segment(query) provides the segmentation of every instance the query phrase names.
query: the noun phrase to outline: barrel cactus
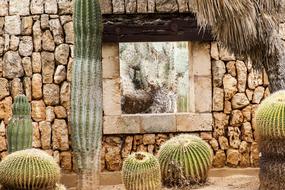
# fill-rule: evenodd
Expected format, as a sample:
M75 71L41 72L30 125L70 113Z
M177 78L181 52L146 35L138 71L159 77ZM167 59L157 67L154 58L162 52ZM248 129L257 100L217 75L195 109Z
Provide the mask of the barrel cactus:
M13 116L11 120L9 121L7 133L8 141L8 149L9 153L15 152L16 151L25 149L32 148L32 144L33 130L31 116L31 110L30 105L26 96L22 95L18 95L15 99L14 103L12 107Z
M139 152L132 154L124 161L122 169L123 182L127 190L157 190L161 189L161 176L159 162L157 158L151 154L150 153L142 152Z
M99 185L99 180L100 170L99 166L102 134L102 119L103 115L102 106L102 63L101 59L102 55L102 33L103 29L102 24L102 18L99 0L74 0L74 16L75 50L75 61L72 72L71 119L72 139L73 149L75 160L75 169L77 170L79 178L78 189L96 189Z
M18 151L11 154L4 158L2 162L0 162L0 184L4 186L5 188L10 189L34 190L43 189L53 189L56 187L56 183L58 183L60 179L60 169L58 165L55 161L52 156L48 155L45 151L34 149L25 149L27 150Z
M200 138L196 136L190 135L179 135L165 142L161 147L158 153L162 176L163 184L170 187L177 186L184 186L205 183L208 175L208 172L212 162L212 153L211 149L207 143Z

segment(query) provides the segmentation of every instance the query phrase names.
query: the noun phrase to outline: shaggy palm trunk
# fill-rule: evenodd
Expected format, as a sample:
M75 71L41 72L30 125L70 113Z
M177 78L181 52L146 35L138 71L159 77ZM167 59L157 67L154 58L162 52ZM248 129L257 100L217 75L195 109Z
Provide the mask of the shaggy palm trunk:
M75 43L75 62L73 66L72 77L72 98L71 102L72 114L71 118L72 132L72 138L73 150L75 158L75 167L78 171L79 180L77 189L82 190L90 189L95 190L99 188L99 179L100 169L99 165L100 161L100 154L102 134L102 64L101 60L102 26L102 18L100 8L99 0L75 0L74 21Z

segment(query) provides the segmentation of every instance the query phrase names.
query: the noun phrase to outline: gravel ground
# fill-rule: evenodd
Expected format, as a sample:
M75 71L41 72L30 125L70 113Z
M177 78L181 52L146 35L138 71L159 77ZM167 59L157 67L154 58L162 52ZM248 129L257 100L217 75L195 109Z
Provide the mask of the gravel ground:
M209 182L205 186L194 189L201 190L258 190L259 183L258 178L258 177L249 176L245 175L235 175L237 176L223 177L213 177L209 178ZM123 186L124 185L118 185L116 186L103 186L102 185L101 190L125 190ZM166 190L171 190L169 189L163 189ZM189 187L188 189L184 189L186 190L190 189Z

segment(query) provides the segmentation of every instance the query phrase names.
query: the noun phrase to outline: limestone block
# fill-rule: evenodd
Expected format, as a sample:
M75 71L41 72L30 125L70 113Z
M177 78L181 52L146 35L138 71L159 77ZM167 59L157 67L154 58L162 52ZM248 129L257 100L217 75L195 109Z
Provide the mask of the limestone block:
M0 37L0 56L3 56L5 45L5 39L2 37ZM14 50L16 49L11 49Z
M10 35L17 35L21 34L21 21L20 16L16 15L14 16L5 16L5 32Z
M213 113L214 121L214 137L222 136L225 135L225 128L229 123L229 116L221 112L215 112Z
M222 150L226 150L229 149L229 144L228 139L224 136L220 136L218 140L219 141L220 147Z
M251 124L250 122L245 122L247 123L243 123L242 128L242 140L246 141L247 142L252 143L254 141L253 138L253 134Z
M0 3L0 16L7 16L8 14L8 7L9 9L8 4L8 0L1 0Z
M32 98L35 99L41 99L43 95L42 90L42 76L39 74L34 74L32 78Z
M46 121L43 121L39 123L39 128L41 135L41 141L42 149L47 150L51 148L51 136L52 138L51 131L52 133L51 127L51 123Z
M237 86L237 80L229 74L226 74L223 79L223 83L225 95L225 100L230 100L235 94L238 91Z
M53 150L59 150L64 151L69 149L68 131L68 128L65 120L59 119L55 119L53 124L52 127L52 142Z
M142 133L155 133L172 132L176 132L176 118L174 114L146 114L141 117L141 127Z
M253 103L259 104L261 101L264 95L265 89L263 86L259 86L254 90L252 102Z
M8 150L7 149L7 143L5 137L1 136L0 137L0 152Z
M47 121L52 123L55 118L54 107L50 106L49 105L46 109L46 121Z
M250 104L249 100L248 100L246 95L244 94L246 93L238 93L234 95L232 99L232 105L233 109L240 109L245 107Z
M191 42L193 43L189 43L190 59L190 61L193 66L193 74L196 76L211 76L211 62L210 49L210 45L209 43L201 42Z
M42 68L43 83L45 84L47 83L51 83L53 82L53 78L55 65L54 54L49 52L41 52Z
M131 153L133 145L133 138L134 140L133 136L127 136L125 139L122 151L122 158L124 158L124 159L128 157Z
M38 20L34 23L33 28L33 37L34 51L37 52L41 51L42 47L41 45L42 41L42 33L40 25L41 27L41 25L39 20Z
M120 171L122 164L121 151L121 147L117 146L106 146L105 149L106 149L105 158L106 163L106 167L108 171Z
M30 13L29 7L30 3L30 0L9 0L9 14L12 15L29 15Z
M151 145L155 144L155 134L144 134L143 137L143 144L146 145Z
M10 84L11 88L11 95L13 99L17 96L21 94L23 94L23 85L21 81L22 80L18 78L14 78L11 82Z
M178 4L179 10L180 13L189 12L188 5L188 1L186 0L178 0Z
M106 78L110 79L119 78L120 76L120 72L119 53L119 48L118 44L114 43L103 43L102 50L102 60L103 74L103 78L106 79Z
M55 52L55 57L56 61L58 64L67 65L68 60L70 51L69 45L65 44L60 44L60 45L56 47Z
M242 123L243 121L244 120L242 111L238 110L233 110L231 114L230 126L231 125L237 125Z
M253 93L254 93L252 90L246 89L246 94L249 101L252 101L253 97Z
M224 103L224 113L229 114L230 114L232 110L232 106L230 101L226 100Z
M155 0L148 0L148 13L154 13L155 11Z
M125 1L126 13L136 13L137 11L137 1L135 0L127 0Z
M9 96L10 92L9 94L9 87L8 80L4 78L0 78L0 100L1 100L6 97Z
M58 65L55 71L54 78L54 82L55 84L59 84L66 80L67 72L66 74L66 69L64 65Z
M45 84L43 87L43 98L46 105L49 106L58 105L59 103L60 97L60 93L59 86L55 84Z
M251 110L251 105L250 105L246 107L242 110L242 111L244 118L244 120L249 121L251 121L251 117L252 119L251 114L252 108Z
M169 1L161 0L156 0L156 11L159 12L168 12L166 13L174 12L178 12L178 5L176 0L167 0Z
M241 145L241 140L240 138L241 132L239 128L237 127L228 127L228 135L229 143L230 147L237 149L239 149L240 143Z
M220 52L219 50L220 54L220 59L224 61L235 61L235 56L228 51L228 50L223 47L220 47Z
M25 74L25 76L30 77L32 77L33 72L32 71L32 62L30 57L25 57L22 59L22 63Z
M37 122L34 122L32 123L33 127L33 142L32 144L33 148L40 148L41 146L41 139L39 125Z
M140 133L140 129L141 117L136 115L123 115L121 116L104 116L103 126L103 131L105 135L110 134L135 134Z
M31 101L32 99L32 87L31 78L29 77L24 77L23 84L24 88L24 92L26 96L28 99L28 101Z
M227 165L234 167L235 167L239 164L240 158L240 152L239 154L238 150L233 149L229 149L228 151L227 149Z
M8 79L12 79L17 77L21 77L24 76L24 71L21 62L21 58L18 52L11 51L7 51L9 52L6 52L3 59L4 63L3 68L3 77Z
M225 67L225 65L223 61L219 60L217 61L212 61L212 72L213 82L213 86L217 87L221 87L223 84L223 79L226 72Z
M31 36L25 36L21 38L19 46L19 54L22 56L31 56L33 51L33 41Z
M72 156L71 152L69 152L63 151L65 152L61 152L59 156L60 161L60 165L63 170L70 170L68 171L72 170Z
M211 77L203 77L199 76L201 77L195 77L194 81L195 85L195 108L196 112L200 113L205 112L211 112L212 110L212 84Z
M49 22L49 26L51 31L52 31L54 39L55 44L58 45L63 43L64 41L64 34L63 29L60 23L60 20L58 19L50 19Z
M226 65L227 71L231 76L236 77L237 75L236 65L236 61L229 61L229 63L228 61Z
M227 159L226 156L225 152L222 150L218 150L214 156L212 165L214 166L212 167L219 168L223 168L225 165Z
M27 16L29 17L22 17L22 24L21 28L22 27L21 29L22 35L30 35L32 34L32 30L33 22L32 16Z
M54 51L55 47L55 45L53 37L50 31L48 30L47 30L43 33L42 40L42 46L43 50L50 51Z
M246 88L247 80L247 68L244 62L240 61L236 61L237 76L238 82L238 88L239 92L245 92Z
M65 108L62 106L56 106L55 108L54 106L54 111L56 118L61 119L63 119L67 117L67 113Z
M31 104L31 108L32 110L31 115L33 120L38 122L43 121L46 119L45 109L45 105L43 101L41 100L37 101L32 101Z
M69 22L64 25L65 39L65 43L72 44L74 44L74 35L73 22Z
M68 14L72 14L73 12L73 5L72 0L58 0L58 11L60 15Z
M58 11L57 2L56 0L47 0L49 1L45 1L44 7L45 9L45 13L52 14L57 14Z
M210 140L209 143L212 148L214 151L218 151L219 149L219 145L218 141L214 138Z
M71 91L71 87L70 83L66 82L63 82L62 86L61 84L60 93L60 104L62 105L68 110L70 109L70 105Z
M213 137L212 132L202 132L201 131L200 136L203 140L208 141L212 139Z
M41 71L41 54L38 52L33 52L32 57L32 67L33 73L40 73Z
M147 4L147 0L137 0L137 13L147 13L147 8L148 10Z
M223 111L224 109L224 90L221 88L214 87L213 90L213 111Z
M6 97L1 101L0 102L0 119L3 119L6 125L7 124L8 124L9 119L12 117L12 98L10 97Z
M30 9L32 14L43 14L44 12L44 0L31 0L31 2Z
M176 114L176 119L177 131L180 132L186 132L205 131L212 131L213 123L212 113L200 113L202 114L196 113L187 113L185 114Z
M49 15L47 14L42 14L41 17L41 21L40 19L41 23L40 21L40 26L42 30L46 30L49 29Z
M219 54L218 43L216 42L211 42L211 58L215 60L219 60Z
M120 80L119 78L117 79L103 79L103 106L104 114L107 115L121 115L121 95L120 84Z
M113 9L113 13L116 14L121 14L125 13L125 8L124 1L118 0L112 0Z

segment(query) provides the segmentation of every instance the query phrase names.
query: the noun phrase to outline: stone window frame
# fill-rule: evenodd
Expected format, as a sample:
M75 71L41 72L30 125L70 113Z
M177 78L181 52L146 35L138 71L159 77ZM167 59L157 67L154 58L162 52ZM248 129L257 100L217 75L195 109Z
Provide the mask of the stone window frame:
M119 43L103 43L102 49L103 83L103 135L126 134L164 133L203 132L212 131L213 122L212 113L212 76L211 67L210 42L195 42L189 41L189 78L190 108L190 112L180 113L143 114L122 114L121 107L121 95L120 74Z

